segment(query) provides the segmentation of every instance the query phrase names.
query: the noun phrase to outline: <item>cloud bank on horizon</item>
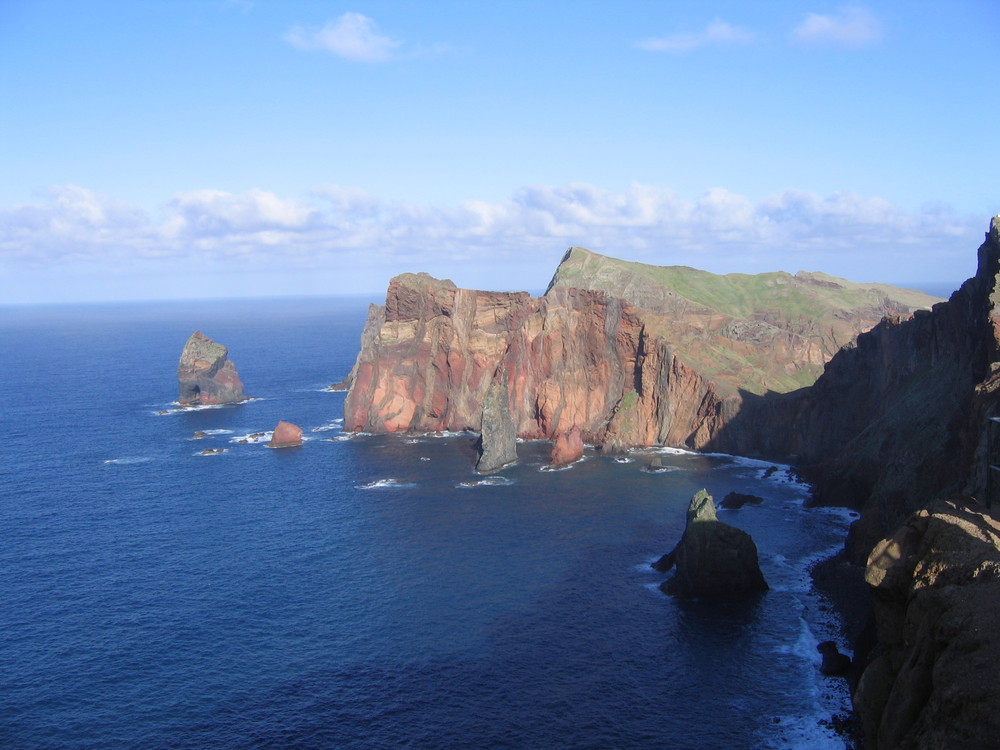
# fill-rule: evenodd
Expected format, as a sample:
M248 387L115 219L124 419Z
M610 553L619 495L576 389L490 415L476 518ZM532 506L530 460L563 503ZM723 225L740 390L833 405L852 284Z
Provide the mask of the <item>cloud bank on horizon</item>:
M974 271L974 250L992 212L988 175L1000 168L986 140L998 106L986 93L998 67L982 32L1000 13L985 0L964 0L945 9L916 8L900 0L874 6L782 1L754 10L716 2L705 8L609 8L597 3L476 7L446 0L433 11L392 3L324 11L309 3L227 2L207 6L123 6L103 0L63 8L65 22L39 37L53 7L41 0L0 9L8 38L0 54L0 93L14 114L0 122L0 170L14 177L0 192L0 302L379 291L396 272L425 270L479 288L541 288L569 244L645 263L691 265L717 272L820 270L861 281L957 283Z
M879 198L843 193L826 196L791 189L756 201L722 188L713 188L691 201L670 190L637 183L618 193L583 183L556 186L529 186L500 201L468 200L452 205L382 201L362 188L329 185L315 188L304 196L288 197L258 189L239 194L216 190L195 190L175 195L155 218L137 207L78 186L52 187L42 202L0 208L0 263L10 269L47 268L65 264L121 265L234 264L338 268L341 276L370 269L424 270L467 277L468 286L542 287L558 256L569 245L584 245L595 251L661 265L691 265L717 271L759 272L773 270L774 249L781 248L785 270L813 269L818 260L827 259L826 271L842 273L851 263L881 252L886 262L878 281L909 254L932 254L981 230L979 217L962 217L938 205L910 213ZM506 267L506 273L491 264L484 275L454 265L478 258Z

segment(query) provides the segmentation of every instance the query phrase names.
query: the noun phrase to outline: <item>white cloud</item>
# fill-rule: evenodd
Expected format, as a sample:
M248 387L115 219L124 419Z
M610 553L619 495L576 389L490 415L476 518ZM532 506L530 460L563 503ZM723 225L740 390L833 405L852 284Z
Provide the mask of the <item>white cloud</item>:
M285 197L257 189L238 194L215 190L186 191L171 198L156 217L78 186L51 188L41 202L0 208L0 270L43 268L52 273L82 265L98 273L129 268L155 276L164 265L183 266L240 260L240 269L338 268L337 279L348 284L349 274L368 272L367 278L385 279L406 269L452 276L455 260L464 260L462 273L482 275L465 283L493 288L506 284L541 287L567 245L582 245L596 251L649 263L690 265L718 272L817 269L852 278L888 280L943 277L975 254L983 217L962 217L937 204L911 212L880 198L842 192L827 196L791 189L757 201L717 186L691 201L663 187L635 184L620 192L577 182L560 186L530 185L499 201L466 200L452 206L409 202L385 203L360 188L331 185L314 188L304 197ZM496 268L508 268L509 279L497 278ZM937 263L940 270L920 272L922 265Z
M330 21L320 29L306 29L300 26L295 26L284 35L286 41L298 48L306 50L324 50L344 59L356 62L374 63L389 61L402 43L378 32L376 24L371 18L355 12L346 12L336 20Z
M809 13L803 21L792 33L793 39L800 43L811 45L828 45L861 46L878 41L882 36L881 24L867 9L858 7L841 8L839 13L831 15Z
M181 225L173 224L177 229L183 228L192 233L217 235L235 232L259 231L269 229L303 229L319 213L296 199L283 199L270 192L254 189L244 194L238 195L216 190L199 190L178 194L171 202L171 206L182 221Z
M710 45L741 44L751 41L754 36L749 32L717 19L709 24L703 31L695 33L682 33L647 39L638 42L636 46L647 51L686 52Z

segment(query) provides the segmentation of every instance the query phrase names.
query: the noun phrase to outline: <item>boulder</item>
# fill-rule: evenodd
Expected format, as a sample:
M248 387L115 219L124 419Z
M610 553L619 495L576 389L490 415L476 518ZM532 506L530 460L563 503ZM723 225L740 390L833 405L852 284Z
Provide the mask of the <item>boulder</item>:
M551 466L561 466L573 463L582 457L584 450L584 442L579 427L574 426L571 430L559 434L553 442L550 460Z
M302 429L293 423L283 421L279 421L274 429L271 440L267 443L268 447L276 448L295 447L302 444Z
M205 336L199 331L195 331L185 344L179 361L177 373L179 390L178 403L186 406L240 403L247 400L236 367L228 358L228 349Z
M726 598L742 596L767 590L768 586L759 567L757 548L749 534L741 530L718 521L713 498L703 489L694 495L689 506L685 531L675 549L656 562L653 567L662 572L667 572L676 565L675 575L660 586L664 593L680 597Z

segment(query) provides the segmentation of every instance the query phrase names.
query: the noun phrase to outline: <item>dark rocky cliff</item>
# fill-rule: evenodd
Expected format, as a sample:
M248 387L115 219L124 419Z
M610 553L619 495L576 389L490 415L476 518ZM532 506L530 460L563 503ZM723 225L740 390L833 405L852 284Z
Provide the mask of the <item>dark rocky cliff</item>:
M960 499L937 502L916 513L872 551L866 573L875 604L878 644L856 688L855 703L871 747L882 750L897 748L961 748L965 750L996 749L1000 735L1000 690L995 679L1000 657L1000 631L996 630L1000 612L1000 520L979 506Z
M1000 217L994 219L978 254L978 271L947 300L904 320L893 316L858 338L856 345L843 349L829 363L816 383L782 405L790 442L789 449L811 473L818 499L824 502L856 505L863 510L862 520L853 529L849 547L856 562L863 563L873 544L890 533L912 513L937 498L960 492L982 498L985 488L984 460L986 415L994 412L1000 380L1000 310L995 310L1000 262Z

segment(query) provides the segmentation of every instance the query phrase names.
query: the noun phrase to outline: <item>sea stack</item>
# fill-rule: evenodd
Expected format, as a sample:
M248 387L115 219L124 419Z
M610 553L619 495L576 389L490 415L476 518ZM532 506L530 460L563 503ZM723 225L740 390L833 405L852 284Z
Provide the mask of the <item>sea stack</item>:
M694 495L689 506L684 534L675 548L652 566L664 574L676 565L675 575L659 587L665 593L680 597L729 598L763 591L769 588L759 567L757 548L750 535L741 530L718 521L712 496L703 489Z
M247 400L235 365L228 358L228 349L196 331L186 342L181 355L177 371L179 390L178 402L185 406L231 404Z
M279 421L274 429L271 440L267 443L267 447L276 448L296 447L302 444L302 429L293 423L283 421Z
M484 400L480 437L478 442L479 458L475 469L481 474L489 474L517 461L516 442L516 427L510 415L505 374L502 370L491 384Z
M550 465L555 467L568 465L582 458L584 451L584 443L581 432L578 426L574 426L571 430L558 434L554 439L550 457Z

